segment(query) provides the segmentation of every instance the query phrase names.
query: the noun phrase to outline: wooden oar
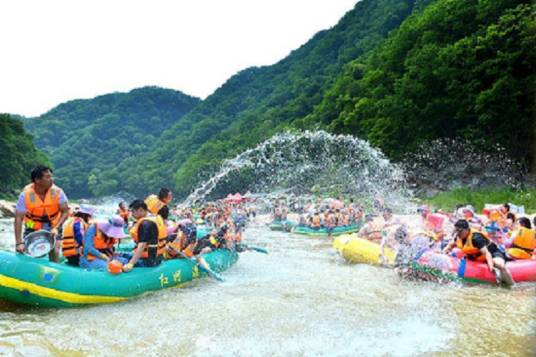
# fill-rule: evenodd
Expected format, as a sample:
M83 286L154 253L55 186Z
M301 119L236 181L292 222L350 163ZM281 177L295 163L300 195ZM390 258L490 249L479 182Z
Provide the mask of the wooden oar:
M224 280L221 276L212 270L208 264L201 256L197 256L197 259L193 257L191 258L189 257L184 253L174 247L170 245L167 246L172 248L171 249L178 254L183 258L188 260L194 264L194 265L199 266L199 268L212 278L218 281L223 282Z

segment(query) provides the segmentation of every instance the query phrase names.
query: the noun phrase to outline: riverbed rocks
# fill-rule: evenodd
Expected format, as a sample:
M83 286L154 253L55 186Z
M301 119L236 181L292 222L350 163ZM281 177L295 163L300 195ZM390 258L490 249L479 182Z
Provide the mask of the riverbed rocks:
M15 217L15 203L10 201L0 200L0 218L11 218Z

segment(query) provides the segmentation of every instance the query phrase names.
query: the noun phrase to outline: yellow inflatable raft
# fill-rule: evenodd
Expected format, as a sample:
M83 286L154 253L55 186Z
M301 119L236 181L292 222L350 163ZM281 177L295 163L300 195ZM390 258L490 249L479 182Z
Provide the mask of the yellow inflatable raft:
M380 261L380 245L374 242L362 238L358 238L354 235L348 234L336 238L333 242L333 246L346 261L353 263L362 263L376 265L382 265ZM385 264L394 265L396 254L392 249L385 247L384 250Z

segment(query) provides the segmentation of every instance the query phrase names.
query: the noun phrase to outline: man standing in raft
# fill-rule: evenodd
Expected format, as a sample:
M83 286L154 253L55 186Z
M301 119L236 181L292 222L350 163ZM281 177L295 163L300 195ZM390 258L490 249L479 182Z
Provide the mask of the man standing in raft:
M171 202L173 198L172 191L168 188L161 188L158 194L158 196L154 195L150 195L145 199L145 203L149 212L155 215L160 215L165 221L169 216L169 208L168 206Z
M486 263L491 273L495 266L500 272L500 278L507 286L513 286L514 282L512 277L505 265L506 257L499 249L496 244L489 239L486 234L470 228L469 223L465 220L458 220L454 225L456 238L446 246L442 252L449 253L454 247L458 247L469 260L484 262Z
M25 246L22 238L22 222L25 224L24 237L33 231L44 230L50 231L57 240L54 248L49 254L49 259L55 262L59 262L59 251L61 244L59 230L69 215L68 199L62 189L54 185L53 172L49 167L43 166L38 166L32 170L31 175L32 183L25 187L19 197L16 207L16 215L14 224L14 228L16 245L16 251L22 254L25 250Z

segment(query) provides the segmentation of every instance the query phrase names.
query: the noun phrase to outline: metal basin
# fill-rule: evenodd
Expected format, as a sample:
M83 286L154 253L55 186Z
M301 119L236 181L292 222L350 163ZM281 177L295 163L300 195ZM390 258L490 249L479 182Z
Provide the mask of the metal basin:
M31 233L24 237L25 249L25 254L32 257L42 257L49 253L54 247L55 243L55 237L48 231L44 230L40 230Z

